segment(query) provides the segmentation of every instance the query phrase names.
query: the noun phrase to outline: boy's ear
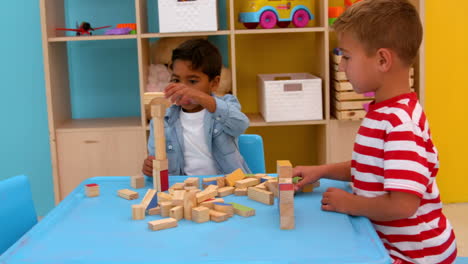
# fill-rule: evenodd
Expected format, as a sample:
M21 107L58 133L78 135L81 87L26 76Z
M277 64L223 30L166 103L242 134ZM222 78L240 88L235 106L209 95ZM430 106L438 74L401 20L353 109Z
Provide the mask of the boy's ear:
M214 79L210 81L210 88L211 92L216 92L219 86L220 81L220 77L219 75L214 78Z
M394 54L389 49L385 48L382 48L377 50L377 61L378 67L381 72L388 72L391 68L394 62L393 59Z

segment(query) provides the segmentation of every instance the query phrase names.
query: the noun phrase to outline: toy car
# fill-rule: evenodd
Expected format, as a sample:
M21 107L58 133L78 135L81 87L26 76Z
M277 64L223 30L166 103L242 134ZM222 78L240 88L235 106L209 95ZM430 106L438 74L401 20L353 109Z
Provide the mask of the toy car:
M315 17L311 12L312 0L242 0L241 12L239 14L239 22L243 23L246 28L253 29L260 25L263 29L268 29L272 28L276 25L283 28L288 27L291 21L292 21L295 27L304 27Z

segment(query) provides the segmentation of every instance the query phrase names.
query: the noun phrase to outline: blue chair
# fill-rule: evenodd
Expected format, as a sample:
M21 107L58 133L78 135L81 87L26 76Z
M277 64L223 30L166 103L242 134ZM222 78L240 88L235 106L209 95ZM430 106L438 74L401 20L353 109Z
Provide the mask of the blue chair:
M243 134L239 136L239 149L241 154L244 158L252 173L266 173L265 165L264 150L262 137L260 135L252 134Z
M0 182L0 238L0 255L2 254L11 246L37 223L37 219L28 178L24 175L20 175L1 181Z

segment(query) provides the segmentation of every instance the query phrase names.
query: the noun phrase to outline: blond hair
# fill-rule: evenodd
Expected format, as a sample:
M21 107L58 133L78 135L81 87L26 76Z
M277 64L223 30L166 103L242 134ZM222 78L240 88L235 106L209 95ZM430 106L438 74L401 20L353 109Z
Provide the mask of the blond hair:
M364 47L368 55L371 55L381 48L388 48L394 51L405 64L411 65L417 55L422 39L423 31L419 15L414 6L406 0L363 0L353 5L344 12L336 21L333 25L334 30L339 34L344 33L349 33L359 41Z

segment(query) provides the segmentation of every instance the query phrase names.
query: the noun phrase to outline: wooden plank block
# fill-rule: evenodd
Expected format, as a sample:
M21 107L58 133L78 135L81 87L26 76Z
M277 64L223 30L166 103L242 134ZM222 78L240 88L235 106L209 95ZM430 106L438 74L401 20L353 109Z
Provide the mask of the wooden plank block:
M131 186L132 188L137 189L145 187L145 176L141 175L136 175L138 176L131 176Z
M359 94L354 91L335 91L337 90L333 91L333 92L335 100L341 101L358 100L365 100L372 99L372 97L368 97L363 94Z
M239 168L226 176L226 181L227 185L232 187L234 186L236 181L244 179L246 177L243 171Z
M237 181L236 180L235 187L236 188L246 188L254 186L259 184L260 182L260 180L256 178L245 178L245 179Z
M338 64L340 64L342 57L342 55L338 55L334 54L333 53L332 58L333 63Z
M213 209L216 211L225 213L229 216L227 217L232 217L234 213L234 209L232 204L218 202L214 202L216 203L213 203L214 207Z
M202 181L202 188L205 189L210 185L216 185L217 187L218 183L218 177L211 177L207 178L203 178Z
M228 203L233 205L234 213L241 216L245 217L254 216L255 214L255 209L249 207L236 203L230 202L232 203Z
M222 176L218 177L217 178L217 184L219 188L225 187L226 185L226 178Z
M234 191L234 195L237 196L247 196L247 188L236 188Z
M96 197L100 195L100 188L98 184L92 183L94 184L86 184L85 187L85 193L87 197Z
M269 205L273 205L274 201L273 193L268 191L262 190L255 187L249 187L248 190L248 197L253 200Z
M121 197L128 200L133 200L138 198L139 196L138 192L133 191L128 189L121 189L123 190L118 190L117 194Z
M186 186L185 185L184 190L188 191L192 190L196 190L201 191L197 186Z
M276 179L278 178L276 177L275 177L264 175L266 176L261 177L260 182L261 183L263 183L269 180Z
M197 192L198 194L199 190L190 190L185 194L183 208L184 206L184 218L187 220L191 220L192 218L192 209L193 207L197 207L196 194ZM192 186L190 187L194 187L196 186Z
M257 187L256 188L268 191L268 190L266 186L266 181L262 183L255 186L253 187Z
M177 227L178 223L176 219L170 218L164 218L166 219L162 219L148 222L148 226L150 230L155 231L166 229L170 228Z
M158 98L164 98L165 100L165 96L164 92L145 92L143 96L143 101L145 105L149 105L153 99Z
M158 196L159 202L168 201L172 201L173 197L170 195L166 193L162 192L158 192L157 194Z
M172 202L174 206L182 206L184 203L184 198L186 194L186 191L184 190L176 190L175 192L174 190Z
M345 72L335 71L333 72L334 78L334 79L340 81L344 81L348 80L348 79Z
M333 83L333 88L337 91L354 91L352 84L348 81L336 81L336 79Z
M234 189L236 188L229 186L225 187L223 187L218 189L218 195L216 196L223 197L230 195L234 193Z
M208 199L216 197L218 193L218 187L214 185L209 185L206 189L196 194L196 198L198 203L200 203Z
M280 210L280 228L283 229L294 229L295 227L294 205L295 204L287 203L281 203L279 204Z
M156 191L153 189L148 189L145 195L140 204L144 207L145 211L147 209L153 208L152 207L156 207L157 203L157 198ZM148 208L151 202L154 206L153 206L149 208ZM156 201L153 200L155 197Z
M190 177L184 180L185 186L197 186L195 187L199 188L199 178L195 177Z
M332 108L332 112L333 116L339 120L358 120L362 119L366 116L367 112L366 111L362 109L358 110L350 110L340 111L335 109L333 110Z
M173 184L170 188L174 190L184 190L185 184L186 183L179 183L181 182Z
M277 163L277 170L278 178L291 178L292 176L292 165L289 160L278 160Z
M278 181L276 180L270 180L266 182L265 181L265 186L266 186L268 191L272 192L275 197L278 197L279 195L278 185Z
M157 215L161 214L161 207L159 206L157 207L155 207L147 210L148 215Z
M135 204L133 205L132 206L132 219L135 220L141 220L145 218L145 207L143 205L139 204Z
M164 217L168 217L170 214L170 209L174 208L173 207L172 201L165 201L160 203L161 212L161 216Z
M200 206L201 207L196 207L192 209L192 220L197 223L201 223L206 222L210 220L210 216L209 212L210 210L209 208Z
M216 222L221 222L225 221L229 218L227 214L222 212L220 212L213 210L209 210L210 220Z
M157 160L153 160L153 186L156 191L159 192L167 191L169 186L168 185L168 160L166 159L161 160L155 159Z
M209 199L200 203L199 206L206 207L210 209L214 209L214 204L215 202L219 202L224 203L224 199L222 198L211 198L213 199Z
M363 109L363 105L367 103L369 103L373 100L369 99L371 100L348 101L338 101L334 100L334 105L336 109L341 111L346 110L356 110Z
M184 218L184 210L182 206L176 206L170 209L169 217L176 219L178 221Z

